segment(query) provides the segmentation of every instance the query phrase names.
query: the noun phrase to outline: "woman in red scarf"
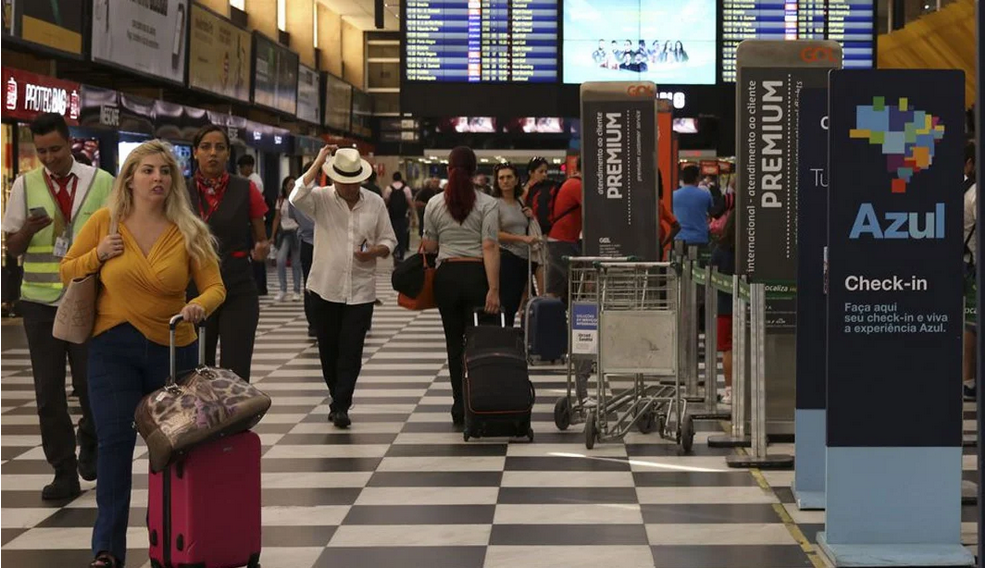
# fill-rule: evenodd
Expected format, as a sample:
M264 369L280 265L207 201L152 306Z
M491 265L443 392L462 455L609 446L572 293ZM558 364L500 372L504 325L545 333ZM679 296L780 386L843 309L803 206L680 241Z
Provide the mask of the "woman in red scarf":
M194 139L194 156L197 163L197 170L188 184L192 207L208 225L217 242L222 278L227 290L226 302L206 321L206 364L216 365L217 342L222 344L222 356L219 366L231 370L246 381L250 381L250 369L259 314L259 301L250 258L263 262L270 249L264 221L267 207L257 187L247 179L229 174L226 168L230 158L230 145L227 133L219 126L209 125L199 130Z

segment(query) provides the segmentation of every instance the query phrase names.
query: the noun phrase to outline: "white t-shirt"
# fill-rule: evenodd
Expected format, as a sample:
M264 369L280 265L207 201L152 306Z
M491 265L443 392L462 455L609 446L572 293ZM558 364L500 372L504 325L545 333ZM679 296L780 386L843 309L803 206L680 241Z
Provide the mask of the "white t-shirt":
M26 207L26 198L24 186L24 175L17 177L12 187L11 193L7 201L5 213L0 228L3 232L12 233L20 231L26 222L28 214ZM73 218L84 202L87 192L96 174L96 168L74 161L70 172L78 178L78 182L73 203L72 213ZM46 173L50 176L51 172L46 169Z
M255 171L247 178L255 184L261 195L265 195L264 192L264 187L262 179Z
M290 204L289 200L285 198L280 200L279 213L280 211L280 229L287 231L298 229L298 224L296 220L290 217Z

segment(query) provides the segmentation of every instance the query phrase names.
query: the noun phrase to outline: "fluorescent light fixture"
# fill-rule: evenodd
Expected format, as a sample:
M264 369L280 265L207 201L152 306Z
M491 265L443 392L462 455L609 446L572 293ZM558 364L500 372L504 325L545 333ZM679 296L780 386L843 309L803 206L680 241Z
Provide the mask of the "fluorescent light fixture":
M277 26L280 31L286 31L286 0L277 0Z
M316 50L319 46L319 42L318 13L318 5L317 1L312 3L313 9L313 13L312 17L313 25L313 46Z
M229 2L230 6L234 7L242 11L245 11L245 0L229 0Z

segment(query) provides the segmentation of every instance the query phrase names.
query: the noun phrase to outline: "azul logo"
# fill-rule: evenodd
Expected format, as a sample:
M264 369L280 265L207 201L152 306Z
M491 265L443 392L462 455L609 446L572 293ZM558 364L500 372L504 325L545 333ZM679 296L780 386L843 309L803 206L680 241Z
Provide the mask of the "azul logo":
M940 118L911 106L907 98L900 97L897 105L887 105L885 97L875 96L872 105L857 105L855 126L849 133L850 138L867 140L869 144L881 146L881 153L885 158L887 172L895 176L891 183L891 193L905 193L909 183L915 174L932 166L937 145L944 137L945 127Z
M862 203L859 209L850 233L849 239L859 239L867 235L874 239L943 239L945 235L945 203L937 203L933 212L885 212L883 221L879 219L872 203Z

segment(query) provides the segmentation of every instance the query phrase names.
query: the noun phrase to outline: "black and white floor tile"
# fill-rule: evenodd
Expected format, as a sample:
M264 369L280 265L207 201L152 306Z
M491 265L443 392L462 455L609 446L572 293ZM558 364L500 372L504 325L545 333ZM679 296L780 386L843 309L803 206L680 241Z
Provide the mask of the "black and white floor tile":
M532 371L538 397L534 412L535 444L496 439L465 442L448 417L451 400L440 320L436 312L414 313L398 308L385 276L378 287L385 305L376 309L352 412L353 426L342 432L327 422L328 394L321 377L316 346L307 336L302 304L264 299L253 367L254 382L273 397L273 407L257 429L263 441L263 567L268 568L378 568L415 566L467 568L611 567L626 568L786 568L820 566L822 561L796 538L801 532L810 533L824 518L790 509L788 474L767 475L776 492L749 471L728 469L723 458L729 451L708 448L703 441L720 427L715 423L701 423L692 455L681 455L676 446L654 434L630 433L622 442L601 444L586 451L581 425L560 433L553 423L553 402L565 392L565 378L559 367L535 367ZM28 355L19 324L3 325L0 433L2 498L2 561L15 568L86 566L95 513L94 484L83 483L86 493L69 503L43 503L39 491L52 477L42 451ZM127 566L147 566L145 518L147 487L145 446L138 441L133 467L135 473Z

